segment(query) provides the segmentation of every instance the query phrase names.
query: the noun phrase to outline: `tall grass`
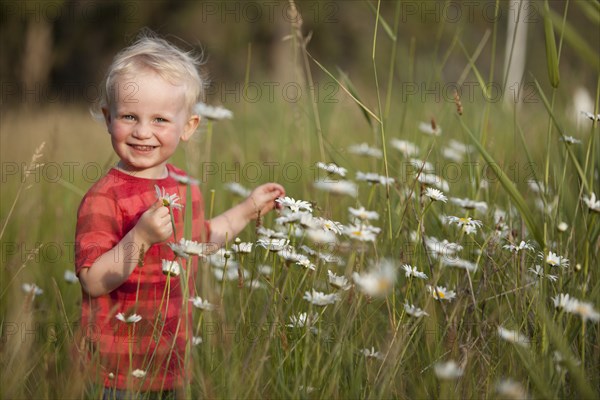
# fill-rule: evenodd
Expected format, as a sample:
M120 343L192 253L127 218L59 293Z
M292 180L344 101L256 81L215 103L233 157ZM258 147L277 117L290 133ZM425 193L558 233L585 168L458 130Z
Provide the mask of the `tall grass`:
M192 370L191 395L195 398L486 398L529 396L535 398L591 398L600 396L600 323L555 307L552 298L564 293L600 309L599 216L581 198L598 192L598 122L588 121L579 131L557 104L570 94L564 80L548 82L545 72L536 75L536 102L510 110L482 95L479 101L461 100L465 112L458 116L454 102L432 104L415 97L403 102L396 89L407 79L435 80L442 67L419 71L413 45L400 49L399 11L386 21L378 5L372 5L374 32L370 52L373 76L351 78L311 56L302 25L291 26L302 75L301 84L314 87L300 103L280 101L238 105L235 120L208 125L172 159L176 165L189 165L191 175L200 178L208 214L215 215L239 201L223 184L236 180L248 187L271 179L282 183L291 197L313 201L314 214L349 225L348 207L363 206L378 213L381 231L374 242L360 242L339 234L334 242L318 243L289 226L284 230L299 253L302 245L340 258L337 264L309 254L315 271L287 262L278 254L255 245L250 255L233 252L230 259L218 254L202 262L197 292L217 306L215 311L195 312L194 325L203 343L191 347ZM71 356L74 346L80 346L78 332L80 288L63 280L64 271L73 269L72 245L77 204L91 183L91 167L84 176L83 163L108 168L115 159L103 128L81 117L85 110L49 108L33 115L24 113L2 119L2 162L28 163L40 142L47 142L38 161L61 166L62 179L50 179L50 170L28 175L2 175L2 259L0 293L2 398L64 398L95 397ZM347 169L351 181L357 172L376 172L396 179L390 186L358 182L358 197L339 196L314 189L314 178L339 179L313 167L316 161L334 162ZM353 273L364 273L389 260L399 275L389 293L380 297L365 295L356 284L344 292L329 284L327 270L352 280ZM411 164L411 157L428 161L449 184L446 196L485 201L485 210L429 200L416 176L428 169ZM473 54L458 35L447 50L438 34L437 52L461 56L466 72L484 85L494 80L493 70L486 75L480 64L480 49ZM549 35L548 23L552 21L559 40L577 51L587 48L568 21L560 26L550 9L537 28ZM448 243L431 246L432 237L462 246L455 256L477 265L475 270L452 267L435 253L451 249ZM340 86L335 103L315 102L314 77L323 72L324 80ZM321 308L302 298L312 290L340 294L338 302ZM347 150L350 145L364 141L383 150L383 158L360 157ZM445 216L472 217L483 224L471 235L449 223ZM470 145L460 162L444 158L452 138ZM391 139L407 140L420 147L418 154L409 157L392 146ZM457 293L451 302L436 300L426 286L443 286ZM222 282L217 276L224 263L238 266L245 274ZM438 374L443 362L455 361L462 376L445 380ZM432 120L443 129L439 137L420 133L419 122ZM317 316L310 325L293 328L291 318L301 313ZM400 265L409 264L428 275L427 280L406 277ZM545 259L550 251L570 260L568 266L550 266ZM405 312L404 303L414 304L429 314L417 319ZM510 252L503 246L528 241L534 249ZM44 291L38 296L22 291L22 284L34 282ZM239 236L249 243L258 239L253 225ZM560 50L547 59L551 69L560 66ZM385 68L379 60L383 48L392 56ZM64 175L68 162L79 162L70 178ZM251 164L261 168L258 178L243 168ZM262 219L263 226L274 228L275 214ZM496 49L497 27L492 26L491 44L481 43ZM578 145L560 141L570 134L582 140ZM537 266L556 281L529 272ZM514 331L506 340L499 335L499 327ZM597 114L600 86L592 89L595 96ZM544 177L543 188L528 181ZM548 138L548 147L540 146L540 138ZM546 96L551 83L554 102ZM239 130L248 138L240 141ZM245 81L252 79L249 67Z

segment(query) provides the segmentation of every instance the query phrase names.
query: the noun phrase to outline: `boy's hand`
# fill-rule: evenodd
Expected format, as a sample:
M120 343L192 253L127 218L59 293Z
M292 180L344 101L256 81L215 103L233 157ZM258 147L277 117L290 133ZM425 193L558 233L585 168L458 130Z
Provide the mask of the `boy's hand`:
M167 240L173 233L169 210L168 207L164 206L161 201L157 201L147 210L141 216L134 228L139 237L150 246L154 244Z
M248 219L256 219L260 213L261 217L276 207L275 199L285 196L285 189L280 185L276 183L266 183L254 189L246 200L247 205L249 210L248 215Z

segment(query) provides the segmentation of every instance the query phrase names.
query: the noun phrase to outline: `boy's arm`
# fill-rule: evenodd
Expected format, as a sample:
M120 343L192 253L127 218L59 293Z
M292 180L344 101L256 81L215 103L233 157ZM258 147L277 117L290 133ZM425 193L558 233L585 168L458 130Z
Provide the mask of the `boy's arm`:
M211 242L221 246L227 241L233 240L245 227L251 220L264 215L275 207L275 199L279 197L285 196L285 190L281 185L274 183L268 183L258 187L252 191L249 197L239 204L210 220L210 234Z
M154 244L168 239L172 234L172 227L170 219L169 209L160 202L156 203L143 213L136 225L125 235L117 245L97 258L89 268L83 268L79 274L79 279L83 288L90 296L95 297L109 293L126 281L138 264L138 260L143 257L145 252Z

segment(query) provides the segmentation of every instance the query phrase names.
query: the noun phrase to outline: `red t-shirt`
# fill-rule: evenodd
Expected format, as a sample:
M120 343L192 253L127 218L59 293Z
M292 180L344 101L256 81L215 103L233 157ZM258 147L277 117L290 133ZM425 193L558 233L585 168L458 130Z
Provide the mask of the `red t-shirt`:
M168 390L181 386L184 375L184 358L187 341L192 341L191 305L183 294L180 277L168 277L162 273L162 259L171 260L177 259L172 251L164 241L146 249L142 267L137 266L125 282L110 293L93 298L83 291L81 328L87 342L89 360L100 380L107 387L148 391ZM78 212L75 247L75 262L77 275L84 268L90 268L97 258L114 247L136 224L143 213L157 201L155 185L165 189L167 194L177 194L184 209L173 209L177 237L167 242L179 241L183 236L187 185L176 181L170 174L185 176L184 172L168 164L169 177L156 180L136 177L113 168L90 189L82 200ZM192 189L192 240L205 243L209 241L209 225L204 219L204 204L199 188L195 185L189 185ZM193 256L188 283L190 297L194 295L194 279L197 268L197 259ZM137 323L128 324L116 318L118 312L127 316L135 313L143 318ZM185 276L186 262L177 257L182 267L181 276ZM139 249L133 249L130 254L137 260L139 256ZM140 377L140 371L145 371L145 377ZM187 307L187 319L183 317Z

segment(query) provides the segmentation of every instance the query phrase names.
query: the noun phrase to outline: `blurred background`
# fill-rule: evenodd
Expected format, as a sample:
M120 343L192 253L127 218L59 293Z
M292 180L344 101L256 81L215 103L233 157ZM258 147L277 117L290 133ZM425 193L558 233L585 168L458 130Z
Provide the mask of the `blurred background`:
M223 96L217 96L230 83L243 82L251 45L251 73L255 78L275 81L283 79L293 57L287 40L293 20L288 1L199 1L145 0L12 1L2 0L0 8L1 22L0 73L3 107L44 106L50 103L73 104L89 104L95 97L99 83L114 54L134 39L141 29L149 28L185 48L204 51L207 71L214 86L209 93L223 103ZM459 33L466 48L473 51L494 21L498 20L498 47L506 44L509 17L517 12L515 6L522 5L521 17L528 36L517 38L526 45L525 70L536 75L545 70L544 41L542 22L543 1L499 1L500 11L494 14L494 0L456 1L401 1L398 29L398 49L397 78L407 80L405 65L412 38L417 60L425 66L441 58ZM371 59L376 1L341 0L297 1L305 34L313 34L307 50L328 69L338 67L350 75L359 88L372 86ZM600 40L596 23L586 10L597 5L597 0L571 1L568 13L570 36L583 36L587 48L597 57ZM565 85L590 87L595 85L596 72L573 46L565 46L560 61ZM465 55L455 47L437 78L442 81L456 81L465 65ZM398 2L381 1L381 15L392 29ZM392 44L382 40L378 48L380 65L386 65ZM485 46L477 66L482 71L489 72L490 46ZM551 9L561 16L566 2L549 1ZM496 70L501 72L506 59L496 56ZM324 75L316 68L314 79L319 80Z

